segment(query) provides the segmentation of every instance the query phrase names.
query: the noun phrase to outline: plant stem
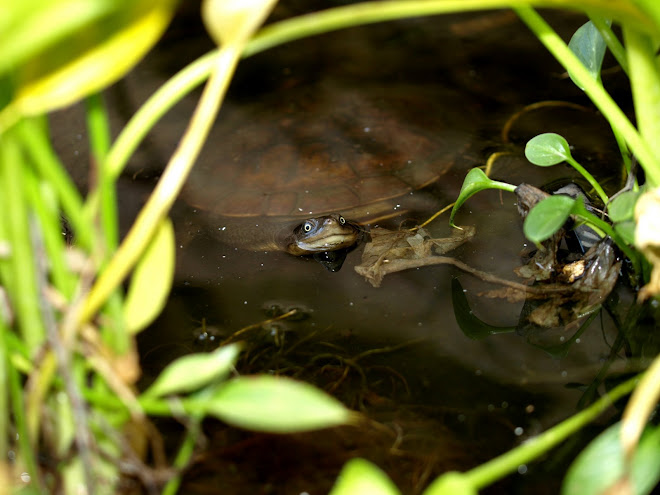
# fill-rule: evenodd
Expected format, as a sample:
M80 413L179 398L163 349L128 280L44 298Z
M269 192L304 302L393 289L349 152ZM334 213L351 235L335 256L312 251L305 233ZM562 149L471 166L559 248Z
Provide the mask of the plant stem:
M660 396L660 355L659 353L640 381L639 385L633 393L623 414L620 433L622 446L627 458L631 458L649 418L656 407Z
M565 160L574 168L586 179L596 192L605 206L609 203L609 198L600 185L596 180L591 173L590 173L572 157L568 156Z
M530 439L526 442L512 450L492 460L473 469L465 474L471 485L477 490L485 487L513 472L520 466L531 462L578 431L585 425L597 417L611 406L615 401L631 392L639 380L639 375L618 386L586 409L578 413L538 436Z
M628 64L625 49L612 30L610 26L602 16L589 14L589 18L599 32L609 49L624 72L628 75Z
M240 45L229 44L217 53L215 60L215 68L207 84L186 132L157 185L145 206L141 211L131 229L114 256L93 287L79 316L79 324L88 321L104 303L112 292L123 280L132 268L150 241L161 219L165 217L187 177L199 153L217 113L240 55Z
M640 32L630 25L624 23L622 27L627 50L630 69L630 79L637 124L641 136L652 145L657 159L660 155L660 146L657 141L660 137L660 74L658 70L656 55L656 49L650 37ZM652 175L647 172L650 181L656 186L660 186L660 176Z
M173 462L173 467L177 469L180 474L187 465L194 452L195 446L199 437L201 417L199 414L194 417L189 419L189 424L182 444ZM175 495L180 487L182 475L178 474L170 479L163 490L163 495Z
M653 184L660 184L660 158L656 156L649 147L649 143L643 139L601 84L592 77L584 66L552 28L529 6L515 8L516 13L566 70L570 72L577 83L585 92L613 127L617 128L643 166L648 180Z

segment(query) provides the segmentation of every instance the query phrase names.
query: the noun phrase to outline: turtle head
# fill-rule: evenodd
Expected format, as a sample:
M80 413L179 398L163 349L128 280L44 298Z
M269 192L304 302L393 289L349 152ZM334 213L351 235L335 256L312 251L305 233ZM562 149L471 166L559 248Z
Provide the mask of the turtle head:
M333 259L332 267L326 266L332 271L337 271L341 265L336 266L338 257L335 253L345 255L359 243L363 236L364 231L357 223L347 220L341 214L331 214L308 219L295 227L291 233L286 237L284 250L291 254L298 256L311 255L323 263L322 259Z

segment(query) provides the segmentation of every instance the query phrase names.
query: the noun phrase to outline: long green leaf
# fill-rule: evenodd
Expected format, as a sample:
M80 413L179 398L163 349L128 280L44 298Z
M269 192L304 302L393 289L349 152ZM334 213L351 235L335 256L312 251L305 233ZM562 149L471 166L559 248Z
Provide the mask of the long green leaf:
M13 52L14 63L21 62L13 68L14 100L0 113L0 121L5 128L22 115L34 115L61 108L103 88L117 80L136 64L158 39L171 19L177 0L140 0L102 1L99 8L83 7L97 2L74 2L70 0L56 0L47 3L38 2L28 19L33 25L25 36L33 34L37 26L42 26L41 30L47 30L61 22L65 23L64 29L55 28L55 34L50 36L39 36L36 44L29 44L28 49L22 51L17 48ZM0 31L0 40L4 35L12 39L12 34L20 39L24 38L22 30ZM12 6L19 6L22 2L12 2Z
M169 364L159 375L152 385L145 391L144 396L149 398L160 397L173 394L180 394L194 391L212 382L224 379L232 368L240 351L240 347L237 343L221 347L212 352L192 354L181 357Z
M643 436L632 460L629 471L627 471L624 453L620 441L620 423L616 423L602 433L583 450L569 469L562 486L562 495L595 495L607 493L626 476L630 484L631 494L642 495L650 493L660 479L660 428L649 426Z
M309 384L282 377L261 375L249 377L238 377L227 382L206 404L206 412L235 426L253 430L277 433L291 433L347 424L354 414L343 406L340 402Z
M137 264L132 277L124 307L124 316L127 328L132 333L137 333L150 324L160 313L165 305L172 285L175 263L175 242L173 225L169 219L165 218L161 222L149 245Z

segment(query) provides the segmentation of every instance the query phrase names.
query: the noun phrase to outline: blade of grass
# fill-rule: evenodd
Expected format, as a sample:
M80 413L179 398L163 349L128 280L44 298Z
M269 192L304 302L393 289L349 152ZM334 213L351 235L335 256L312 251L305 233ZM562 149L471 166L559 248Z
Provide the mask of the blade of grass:
M77 277L72 273L64 256L66 248L64 238L61 233L61 222L54 191L50 188L50 184L45 183L40 187L37 179L27 167L25 171L26 185L26 192L30 205L33 207L40 224L48 260L51 282L56 289L68 300L73 296L77 281Z
M13 274L12 278L14 286L11 293L14 297L12 303L17 316L22 337L28 346L31 355L35 354L45 339L45 331L40 316L39 299L33 249L30 236L28 210L24 195L23 170L27 165L23 159L18 139L14 133L6 133L2 138L0 144L0 177L6 204L11 206L5 212L9 236Z
M632 25L624 24L622 28L627 51L630 70L630 80L637 123L641 136L657 150L657 141L660 134L660 75L656 55L657 46L654 45L650 37L640 32ZM657 175L653 175L653 182L655 186L660 185L660 179ZM659 169L656 174L660 174Z
M83 214L83 201L77 189L66 172L66 168L52 149L45 128L45 120L40 122L39 119L24 119L16 128L17 133L24 144L24 148L40 175L54 187L57 193L66 217L70 222L75 233L78 245L87 250L91 250L91 229Z
M107 172L107 157L110 147L110 141L109 118L101 95L97 93L88 97L85 102L87 126L93 163L96 169L97 182L96 187L100 193L101 202L100 221L107 253L113 253L118 243L117 197L115 187L115 178Z

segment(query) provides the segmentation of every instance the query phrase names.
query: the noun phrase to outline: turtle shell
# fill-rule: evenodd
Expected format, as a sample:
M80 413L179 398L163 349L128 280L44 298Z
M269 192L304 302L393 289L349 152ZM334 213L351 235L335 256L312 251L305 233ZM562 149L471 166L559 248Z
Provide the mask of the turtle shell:
M184 191L186 202L214 214L229 217L308 217L341 211L345 216L365 221L375 215L381 215L389 200L431 184L450 168L457 158L464 154L470 140L469 110L461 102L461 96L456 92L412 86L362 87L358 89L326 85L309 90L295 88L231 108L225 121L222 111L211 138L212 153L207 149L204 157L196 166Z

